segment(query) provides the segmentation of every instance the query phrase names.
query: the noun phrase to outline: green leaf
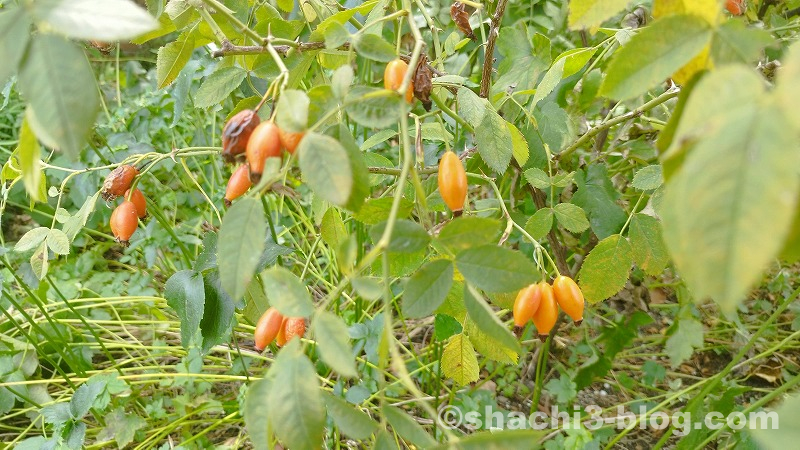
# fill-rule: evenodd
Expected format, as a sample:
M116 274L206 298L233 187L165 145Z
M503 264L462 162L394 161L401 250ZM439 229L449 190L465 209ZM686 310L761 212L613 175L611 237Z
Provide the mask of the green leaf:
M340 124L336 135L346 152L352 175L353 185L350 195L344 207L351 211L356 212L360 210L366 199L371 195L370 184L370 175L364 155L359 149L347 125L343 120Z
M22 182L25 186L25 190L32 201L42 202L47 200L40 193L42 189L42 171L40 159L42 155L42 150L36 138L28 125L28 121L23 118L19 133L19 143L15 152L19 160L19 167L22 172Z
M567 230L574 233L580 233L588 229L590 225L583 210L579 207L573 204L567 203L560 203L554 207L554 214L559 223Z
M335 70L331 78L331 89L335 96L340 99L344 99L349 91L355 76L353 69L348 63Z
M133 2L126 0L104 0L100 2L93 0L41 0L33 3L33 13L39 22L44 22L49 27L71 38L82 40L117 41L128 40L158 28L158 22L143 9Z
M484 333L496 339L501 345L510 349L517 353L521 351L519 343L512 333L509 330L498 318L495 313L484 299L481 294L474 289L471 285L465 283L464 298L464 304L469 318L475 323L476 327Z
M113 439L117 443L117 447L121 449L133 441L137 431L144 428L148 425L147 421L135 414L127 414L122 406L116 408L110 413L104 414L105 426L98 435L98 440L104 441Z
M282 92L277 105L276 122L281 129L290 132L297 132L304 131L307 126L310 101L308 96L305 92L291 89L287 89Z
M360 150L363 151L367 150L394 137L399 134L396 130L386 129L377 132L368 137L360 146ZM370 155L374 155L372 152Z
M438 242L446 247L455 254L466 249L494 242L500 237L502 231L500 221L496 219L473 216L464 216L448 222L441 230L438 236Z
M641 169L635 174L631 184L635 188L644 191L654 190L661 186L664 182L662 166L658 164L654 164L645 167Z
M546 207L536 211L528 220L525 226L525 229L533 238L538 240L543 238L551 231L553 224L554 212L552 208Z
M627 219L627 215L615 201L620 195L615 189L609 177L605 165L593 164L588 167L586 173L578 172L575 180L578 188L572 199L572 203L582 208L588 216L592 229L600 240L620 231Z
M763 48L773 43L774 39L768 31L760 29L747 27L744 21L738 20L727 20L714 30L710 54L715 66L720 66L730 63L750 63L757 60Z
M698 301L711 297L726 311L732 312L780 250L789 232L800 186L800 180L795 169L800 161L798 152L786 150L796 148L797 124L775 107L775 101L783 101L785 93L775 96L767 96L761 78L745 67L731 66L714 71L700 81L688 103L674 142L692 142L682 167L668 182L660 212L664 226L664 239L677 268ZM723 102L729 108L710 111L707 103L726 98ZM730 97L744 102L733 105L727 104ZM728 87L724 93L719 92L722 86Z
M352 37L346 28L340 24L336 23L331 23L331 25L327 27L324 37L325 47L328 49L335 49L343 45Z
M384 289L381 283L381 279L377 277L370 277L363 276L359 277L356 277L351 280L351 284L358 295L365 299L372 301L379 299L383 295Z
M200 325L200 330L203 337L203 342L202 349L203 353L207 353L212 347L225 341L231 332L233 316L235 308L233 299L223 290L221 286L219 273L216 271L206 273L203 277L205 297L203 316Z
M331 247L336 248L347 239L348 235L347 229L342 219L338 209L332 207L327 209L327 210L323 216L320 228L320 234L324 242Z
M529 156L529 146L525 137L516 126L508 122L506 122L512 141L512 153L515 160L516 160L520 167L524 166L528 160Z
M352 43L359 55L372 60L380 62L389 62L396 58L395 47L386 41L378 35L369 33L358 33Z
M453 336L444 348L441 358L441 366L443 374L447 377L451 378L459 385L464 386L479 379L479 365L476 355L469 338L462 333Z
M475 139L478 151L484 161L490 168L499 173L504 173L510 162L513 152L513 143L511 133L505 121L497 113L492 110L487 110L480 123L475 129Z
M19 87L29 102L26 116L30 126L41 141L50 147L63 150L73 159L77 158L93 125L99 106L99 97L93 72L82 50L74 44L56 35L46 34L36 34L33 38L24 63L19 75Z
M478 328L474 321L470 320L465 321L464 329L476 351L487 358L505 364L517 364L519 356L518 351L501 344L499 340L492 336L484 332Z
M258 199L249 197L242 197L225 214L218 237L217 252L217 261L223 289L234 299L241 299L258 266L261 255L265 247L265 241L267 233L267 225L262 206Z
M328 413L335 423L336 427L340 429L342 433L353 439L360 440L366 439L378 429L378 424L365 413L349 404L344 400L331 394L325 393L324 398Z
M524 448L527 450L535 450L542 447L539 443L543 436L544 431L523 429L525 430L511 430L482 432L476 433L460 438L457 443L439 445L431 450L502 450L512 448Z
M674 14L659 19L639 32L625 45L615 53L608 67L607 75L600 89L600 95L619 100L626 100L642 94L668 77L687 63L705 47L709 44L713 33L708 22L697 16L685 14Z
M44 242L49 233L50 228L44 227L36 227L27 232L19 239L14 247L14 251L19 252L26 252L38 246Z
M184 348L188 349L200 326L204 311L205 303L205 290L201 274L188 270L183 270L175 273L166 281L164 295L167 303L176 313L180 320L181 342Z
M452 284L454 272L452 261L442 259L431 261L420 269L410 278L405 287L402 306L403 314L408 318L421 318L431 315L443 303L449 292Z
M271 304L283 315L289 317L310 317L314 310L311 298L307 288L300 279L289 270L279 266L274 266L261 273L261 279L264 287L264 291Z
M349 340L348 328L345 322L339 316L323 310L319 310L312 321L312 331L319 348L319 353L322 361L343 377L352 378L358 375L356 367L355 358Z
M472 283L477 287L487 292L509 292L518 290L534 282L537 269L531 261L519 252L494 245L486 245L464 250L456 256L456 266L466 280Z
M776 411L778 417L774 419L773 423L777 429L772 429L765 424L763 427L756 427L749 431L755 438L759 444L759 448L766 450L785 450L787 447L787 443L796 442L800 439L800 396L796 395L786 397ZM777 428L779 422L780 428Z
M242 82L248 73L240 67L231 66L233 67L224 67L217 70L205 79L197 91L195 98L195 106L199 108L208 108L222 103Z
M569 16L568 14L569 26L571 29L592 28L598 26L604 21L612 17L625 8L632 0L571 0L569 4Z
M340 206L344 205L350 197L353 187L353 175L347 152L338 141L330 137L309 131L302 140L297 150L299 154L299 163L304 179L319 197L335 205Z
M541 169L537 168L532 168L524 171L525 179L534 187L540 189L549 189L551 186L551 180L550 176Z
M381 129L390 127L394 125L400 120L402 109L401 104L404 101L397 92L363 86L354 86L346 96L345 109L348 115L356 122L364 127Z
M444 341L454 335L462 332L463 328L461 324L454 318L446 314L436 314L434 322L434 336L437 341Z
M255 449L260 450L265 450L270 448L270 438L272 434L272 430L269 422L268 413L272 408L268 407L268 403L271 386L271 378L263 378L253 382L248 388L246 394L243 411L242 410L248 434Z
M657 219L651 216L643 214L634 214L630 223L630 229L629 236L632 249L632 254L634 262L649 275L655 276L663 272L669 262L669 256L663 240L661 226Z
M385 198L368 199L354 217L358 221L368 225L373 225L379 223L388 219L393 201L392 197L383 197ZM408 217L415 204L408 199L402 198L398 212L398 218Z
M279 353L269 372L274 377L266 405L280 405L280 407L268 407L268 417L273 426L277 435L286 447L296 450L312 450L321 448L325 421L325 406L314 366L302 352L302 348L299 339L292 339Z
M0 85L4 85L10 76L17 72L21 60L28 46L29 39L31 34L31 20L23 8L7 8L6 12L0 13L0 61L4 61L0 68Z
M49 263L49 258L47 246L45 242L42 242L32 255L30 261L31 267L34 273L39 280L43 280L48 271Z
M458 107L458 111L460 116L474 127L479 126L487 112L491 110L487 100L480 97L471 90L466 88L459 88L457 93Z
M71 242L72 242L86 223L91 213L94 209L96 202L100 195L99 191L93 195L87 198L78 212L67 220L63 227L63 230Z
M389 251L399 253L413 253L425 248L430 241L430 237L425 229L419 224L413 221L404 219L400 219L395 222L388 248ZM387 222L382 222L370 228L370 235L374 243L377 243L383 235Z
M69 403L71 416L75 419L81 419L87 414L94 403L96 398L102 393L105 387L104 383L84 383L75 391Z
M631 246L625 238L619 235L612 235L599 242L586 257L579 273L579 283L587 301L594 303L604 300L618 293L626 284L633 259Z
M432 438L418 422L402 410L393 406L386 405L381 408L383 414L396 433L405 440L419 448L427 448L436 445L436 441Z
M161 89L171 84L177 77L181 70L189 60L194 49L194 37L189 33L184 32L176 40L159 48L157 55L156 71L157 77L157 87Z
M560 404L565 404L574 399L577 395L576 384L571 379L570 375L563 375L557 379L552 379L548 382L544 386L547 391L556 398L556 401Z
M547 72L537 86L531 105L531 110L543 99L552 93L561 81L563 77L564 67L567 58L562 58L555 61Z
M50 229L46 239L47 245L51 251L59 255L68 255L70 252L70 243L68 238L64 232L58 229Z
M703 345L703 325L693 317L689 316L679 318L677 328L667 340L665 347L665 351L669 356L672 369L676 368L684 361L691 357L695 348L701 348Z

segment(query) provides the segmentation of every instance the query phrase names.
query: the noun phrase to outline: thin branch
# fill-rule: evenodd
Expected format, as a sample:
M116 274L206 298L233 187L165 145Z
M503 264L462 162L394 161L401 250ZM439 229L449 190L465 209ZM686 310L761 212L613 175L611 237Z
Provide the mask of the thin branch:
M216 58L221 57L235 55L245 55L264 54L269 52L267 45L261 46L255 45L243 46L233 45L230 41L226 40L221 43L221 49L212 52L212 57ZM309 42L307 43L296 43L296 45L272 45L277 53L284 55L292 49L300 52L314 50L325 49L325 42ZM341 48L345 49L349 48L349 44L345 43Z
M499 26L507 4L507 0L499 0L494 14L491 20L490 29L485 52L485 57L482 74L480 89L480 97L484 98L488 97L491 80L492 69L494 60L493 54L498 33Z
M681 89L675 88L667 91L654 99L631 111L622 115L610 119L589 130L572 144L561 152L553 156L559 159L566 157L585 144L592 138L603 131L619 124L638 117L657 106L679 95Z

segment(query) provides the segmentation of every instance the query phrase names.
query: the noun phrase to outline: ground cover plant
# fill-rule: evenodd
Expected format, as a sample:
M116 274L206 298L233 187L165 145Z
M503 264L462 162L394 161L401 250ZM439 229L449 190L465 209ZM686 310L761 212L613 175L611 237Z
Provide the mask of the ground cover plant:
M798 434L800 366L800 204L800 1L750 0L367 0L0 0L0 313L0 449L185 448L489 448L606 449L786 448Z

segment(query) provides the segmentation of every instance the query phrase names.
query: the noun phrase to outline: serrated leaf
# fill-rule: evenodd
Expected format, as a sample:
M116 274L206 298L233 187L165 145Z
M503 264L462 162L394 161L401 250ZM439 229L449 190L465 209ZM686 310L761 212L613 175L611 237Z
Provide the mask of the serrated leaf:
M211 271L203 275L204 294L205 298L203 316L199 326L203 340L201 351L206 354L212 347L221 343L227 340L232 330L232 322L235 309L234 301L222 288L218 271Z
M746 26L744 21L736 20L730 20L715 28L710 50L710 55L716 67L731 63L750 63L757 60L763 48L771 44L774 40L768 31Z
M708 22L694 15L675 14L657 20L634 36L630 41L615 53L609 65L606 77L600 89L600 95L619 100L626 100L644 93L682 67L709 44L712 36L712 31Z
M487 244L494 242L500 237L502 230L500 221L490 218L471 216L465 216L449 222L440 230L438 237L439 242L455 254L466 249Z
M349 340L348 328L345 322L338 316L326 311L319 311L311 322L313 334L319 348L319 353L321 358L324 362L341 376L351 378L357 375L355 359Z
M402 106L403 99L396 92L363 86L354 86L346 96L345 109L350 117L356 122L364 127L381 129L390 127L396 124L401 118Z
M71 38L83 40L115 41L130 39L158 28L158 22L144 10L133 2L126 0L104 0L100 2L93 0L41 0L34 3L33 13L37 18L39 22L43 22L59 32Z
M328 136L310 132L305 135L296 151L299 153L299 163L304 179L315 193L323 199L338 206L342 206L347 203L353 189L353 175L347 152L338 141Z
M600 240L612 235L619 232L627 219L627 215L615 201L619 196L608 175L606 166L599 164L590 164L585 173L579 172L575 180L578 188L572 199L572 203L582 208L588 216L592 229Z
M326 393L324 396L328 413L342 433L353 439L360 440L366 439L378 429L378 424L365 413L351 405L341 398Z
M180 320L181 344L188 349L199 329L204 312L205 300L205 292L202 275L190 270L184 270L175 273L166 281L164 295L167 303L176 313Z
M405 287L402 299L402 306L403 314L408 318L421 318L432 314L443 303L449 292L453 280L454 270L452 262L448 260L436 260L430 262L417 271L409 280Z
M654 190L661 186L664 182L662 166L658 164L647 166L641 169L635 174L631 184L635 188L643 191Z
M358 221L368 225L373 225L379 223L388 219L394 198L388 197L383 198L368 199L354 217ZM403 218L409 215L415 204L408 199L402 198L398 212L398 217Z
M512 144L512 153L514 158L520 167L524 166L528 160L529 156L529 146L525 137L516 126L508 122L505 122L508 128L511 136Z
M468 316L482 332L496 339L501 345L518 353L520 352L520 346L517 340L507 327L502 324L495 313L484 299L480 293L467 283L464 292L464 303Z
M265 242L267 231L267 225L261 202L257 199L249 197L242 197L225 214L218 237L217 252L217 262L223 289L234 299L241 299L258 266L261 255L265 247Z
M766 93L763 82L755 73L741 66L730 66L711 73L700 81L688 102L673 142L692 142L681 168L667 184L663 202L659 210L664 226L664 239L677 268L698 301L711 297L726 311L734 311L752 284L760 279L761 272L778 253L790 229L800 184L795 168L800 162L798 152L786 150L796 147L796 124L773 105L791 95L787 92L773 97ZM728 96L721 106L710 108L707 104ZM728 98L744 102L730 105ZM730 89L720 90L727 82Z
M399 253L413 253L425 248L430 241L430 237L425 229L419 224L413 221L404 219L396 220L392 233L388 247L388 251ZM374 243L378 242L383 234L386 226L386 222L382 222L370 228L370 235Z
M540 189L547 189L551 187L551 181L550 176L541 169L537 168L532 168L525 171L525 179L534 187Z
M617 234L608 237L599 242L587 256L582 266L578 277L580 286L587 301L594 303L604 300L618 293L626 284L631 267L633 257L631 247L627 239Z
M684 317L679 319L677 328L673 334L668 338L665 347L665 351L670 358L671 368L676 368L684 361L692 356L695 348L701 348L703 345L703 324L692 317Z
M441 366L443 374L447 377L452 379L462 387L479 379L479 366L476 355L469 338L462 333L453 336L444 348L441 359Z
M492 110L488 110L484 115L482 120L479 125L475 128L475 139L479 154L489 167L498 173L504 173L510 163L513 152L513 143L511 133L504 120L497 113Z
M37 227L26 232L17 242L14 247L14 251L19 252L24 252L32 249L40 245L47 237L50 229L46 227Z
M554 212L552 208L546 207L536 211L533 216L530 217L526 223L525 229L533 238L538 240L544 238L550 231L552 229L554 217Z
M68 255L70 252L70 244L69 240L64 232L58 229L51 229L48 233L46 240L48 248L56 254L61 255Z
M255 381L248 386L242 412L249 437L255 449L260 450L265 450L269 448L272 431L271 424L269 423L268 412L272 409L267 407L271 384L271 378L262 378Z
M464 329L470 341L478 353L487 358L505 364L517 364L519 356L518 352L513 349L503 345L496 339L492 336L480 330L472 320L465 320Z
M96 202L100 195L99 191L92 196L88 197L77 213L69 218L63 226L63 230L71 242L72 242L86 223L91 212L93 212Z
M437 443L422 427L416 420L397 407L386 405L380 409L396 433L405 440L419 448L429 448Z
M239 67L234 66L220 68L207 77L198 89L194 101L197 108L208 108L222 103L244 80L247 74L245 70Z
M287 89L282 92L278 101L276 119L278 126L283 130L290 132L300 132L306 129L308 120L309 109L310 101L308 96L305 92L291 89Z
M519 252L494 245L486 245L464 250L456 256L456 266L466 280L472 283L477 287L488 292L509 292L518 290L534 282L537 269L531 261Z
M182 69L189 60L194 49L194 37L189 33L182 33L176 40L159 48L157 55L156 73L157 75L157 87L161 89L171 84L177 77Z
M355 39L353 39L353 44L359 55L372 60L380 62L388 62L396 58L395 47L376 34L362 32L356 35Z
M568 14L569 25L570 29L590 28L598 26L605 20L610 18L625 8L632 0L571 0L569 4L569 16Z
M77 158L93 125L99 106L99 98L94 75L82 50L74 44L57 35L39 33L33 37L24 63L19 75L19 86L29 103L26 117L37 138L50 147L63 150L73 159Z
M289 317L310 317L314 310L310 295L307 288L300 279L289 270L279 266L274 266L261 273L261 279L264 287L264 291L271 304L283 315Z
M302 352L302 348L299 339L292 339L279 353L269 372L273 378L266 405L280 405L280 407L268 407L268 418L274 427L275 433L286 446L294 450L314 450L322 447L325 416L325 407L314 366Z
M84 383L75 391L69 403L70 409L70 413L74 419L82 419L89 411L98 396L102 393L105 388L105 383Z
M49 263L49 256L47 246L45 242L42 242L33 253L30 260L31 268L35 276L40 280L44 279L48 271Z
M590 225L582 208L570 203L560 203L553 208L555 216L559 223L567 230L574 233L580 233L588 229Z
M347 239L348 235L347 230L339 212L336 208L330 207L323 216L320 228L320 234L324 242L331 247L336 248Z
M644 214L635 214L631 219L629 236L632 249L633 260L640 268L650 275L654 276L660 274L666 267L669 261L669 256L663 240L661 226L657 219Z
M27 48L31 32L31 22L30 18L23 8L12 8L8 7L6 11L0 14L0 59L3 63L0 67L0 85L4 85L8 79L12 74L16 73L20 62Z
M340 99L344 99L348 92L353 82L355 75L353 69L348 63L335 70L331 78L331 89L335 96Z

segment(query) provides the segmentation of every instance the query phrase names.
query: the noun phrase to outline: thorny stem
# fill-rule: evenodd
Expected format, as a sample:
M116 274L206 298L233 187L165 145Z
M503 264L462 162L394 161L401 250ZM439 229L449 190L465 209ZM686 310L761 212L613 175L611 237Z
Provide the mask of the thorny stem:
M496 7L495 12L491 19L489 34L485 51L485 55L480 88L480 97L484 98L488 97L491 81L492 70L494 57L493 56L496 40L498 36L498 29L507 5L507 0L499 0Z

